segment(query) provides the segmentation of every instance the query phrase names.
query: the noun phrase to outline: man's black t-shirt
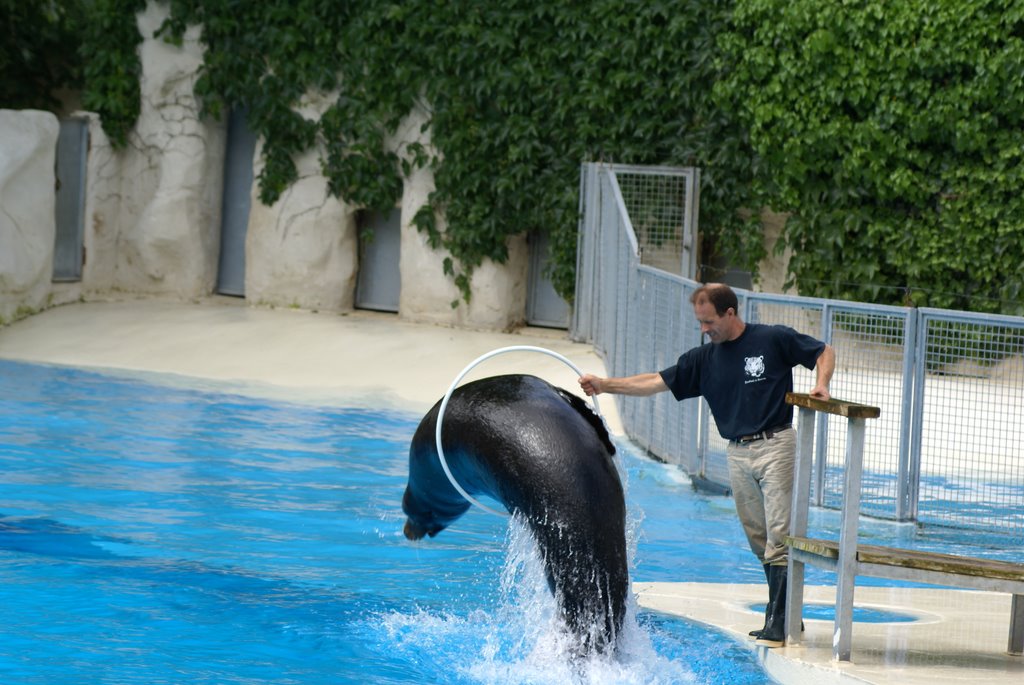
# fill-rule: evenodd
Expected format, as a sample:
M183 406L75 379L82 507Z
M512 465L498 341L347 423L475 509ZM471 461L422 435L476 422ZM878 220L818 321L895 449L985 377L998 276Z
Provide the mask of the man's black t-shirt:
M703 395L707 401L723 438L733 439L775 427L792 423L793 408L785 402L785 394L793 390L792 368L799 364L811 370L825 346L823 342L782 325L746 324L743 333L735 340L718 344L708 343L684 353L675 365L659 372L677 400Z

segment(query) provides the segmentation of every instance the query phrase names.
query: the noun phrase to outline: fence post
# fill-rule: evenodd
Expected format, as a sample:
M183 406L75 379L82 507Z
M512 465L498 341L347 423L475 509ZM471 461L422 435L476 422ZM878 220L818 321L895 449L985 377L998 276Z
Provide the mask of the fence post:
M919 490L912 480L912 474L916 471L911 465L920 461L919 443L916 450L912 444L914 408L914 391L918 386L915 371L918 357L917 335L920 311L911 307L907 313L904 328L903 362L902 371L903 383L901 401L901 417L898 440L897 489L895 520L906 521L916 518L916 506Z

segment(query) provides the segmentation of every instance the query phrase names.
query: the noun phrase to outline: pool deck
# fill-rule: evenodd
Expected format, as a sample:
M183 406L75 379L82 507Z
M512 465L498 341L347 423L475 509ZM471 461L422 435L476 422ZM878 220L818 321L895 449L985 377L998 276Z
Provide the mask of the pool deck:
M214 297L192 304L152 299L136 299L68 304L50 309L0 329L0 358L102 370L107 373L144 377L156 383L185 383L275 399L331 405L384 407L425 413L447 390L458 374L478 357L501 347L525 345L543 347L564 356L584 372L605 373L603 362L590 345L571 342L564 330L527 327L511 333L464 330L445 326L402 322L396 315L362 311L340 315L299 310L250 307L238 298ZM556 358L537 353L517 352L496 356L480 364L462 380L507 373L532 373L582 396L573 369ZM621 434L622 430L613 401L606 400L598 404L611 432Z
M424 412L442 397L455 377L471 362L494 349L521 345L542 347L561 354L584 372L606 373L603 362L590 346L571 342L564 331L529 328L506 334L403 322L393 315L359 312L343 315L250 307L235 298L212 298L191 304L150 299L79 303L57 307L0 329L0 359L71 366L145 378L151 382L211 389L283 400L341 406L370 406ZM854 623L852 662L832 662L832 621L807 619L802 645L775 649L756 647L745 635L764 620L748 606L766 600L764 586L693 583L646 583L639 579L633 586L642 607L708 623L755 649L769 674L784 685L985 683L991 685L1024 684L1024 658L1006 655L1010 595L962 590L857 587L857 605L914 616L913 622ZM464 379L503 373L531 373L576 392L575 372L559 360L543 354L517 352L489 358ZM599 407L611 431L623 433L614 404L606 397ZM807 587L806 603L832 604L834 588Z
M862 683L912 685L936 685L940 683L984 683L988 685L1024 684L1024 658L1006 654L1009 625L1010 594L934 588L901 588L857 587L855 607L895 613L910 620L883 622L853 622L851 662L832 661L833 620L806 619L802 644L776 649L755 646L747 637L747 631L761 626L764 613L755 613L749 606L766 602L766 586L695 583L635 583L634 590L642 607L707 623L751 646L770 675L784 685L850 685ZM835 606L834 587L805 587L805 605Z

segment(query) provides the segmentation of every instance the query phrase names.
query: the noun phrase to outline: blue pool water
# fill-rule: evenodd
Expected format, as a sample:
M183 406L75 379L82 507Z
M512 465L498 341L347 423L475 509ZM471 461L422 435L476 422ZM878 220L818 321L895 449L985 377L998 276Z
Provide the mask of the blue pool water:
M770 682L747 647L706 627L634 608L616 659L570 664L550 628L552 604L532 551L518 526L476 509L434 539L413 543L403 538L400 502L406 479L408 443L420 416L401 413L305 406L161 385L70 369L0 361L0 683L138 683L323 684L364 683L703 683L751 685ZM675 468L655 463L621 443L636 554L630 577L638 581L764 582L761 570L747 549L729 499L697 494Z
M909 623L917 621L918 617L913 614L901 611L854 606L853 611L853 621L859 623ZM802 617L807 620L820 620L828 622L834 621L835 615L835 609L834 604L806 603L803 606ZM766 602L751 603L748 608L756 613L764 613L766 609Z

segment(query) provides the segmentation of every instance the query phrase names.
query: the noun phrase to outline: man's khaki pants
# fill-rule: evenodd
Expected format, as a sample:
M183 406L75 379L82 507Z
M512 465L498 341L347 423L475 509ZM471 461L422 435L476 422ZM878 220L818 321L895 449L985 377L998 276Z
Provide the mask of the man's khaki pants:
M726 450L731 484L736 508L752 551L764 564L776 564L786 561L788 552L784 537L789 534L796 441L796 430L786 429L768 438L741 445L730 442Z

